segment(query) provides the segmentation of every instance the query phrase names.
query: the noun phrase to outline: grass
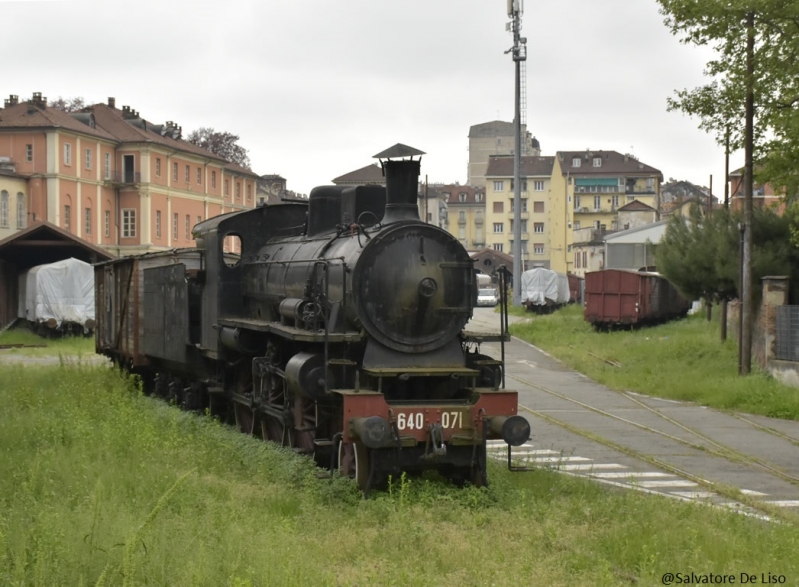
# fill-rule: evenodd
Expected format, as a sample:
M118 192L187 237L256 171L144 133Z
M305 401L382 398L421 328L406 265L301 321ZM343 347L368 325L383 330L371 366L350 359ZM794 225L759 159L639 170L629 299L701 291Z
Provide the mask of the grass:
M737 376L737 343L730 339L721 343L718 320L707 322L703 313L654 327L598 333L584 320L582 306L570 306L550 315L542 316L527 315L531 320L510 326L512 334L535 345L553 355L568 366L613 389L630 390L657 397L690 401L720 409L733 410L793 420L799 419L799 389L785 385L755 367L748 377ZM606 361L617 363L618 367Z
M457 489L434 479L395 479L389 490L363 501L350 479L319 480L310 462L288 451L245 436L210 419L187 414L140 395L134 382L108 369L75 365L43 368L0 367L0 557L0 585L31 586L163 585L178 586L345 585L597 585L657 585L666 572L784 574L791 583L799 576L799 532L791 523L773 524L717 509L629 492L609 491L594 483L544 471L515 475L492 463L490 487Z
M4 349L0 349L0 354L13 354L29 356L64 355L85 356L95 354L95 342L93 337L69 336L58 338L44 338L37 335L25 328L17 328L0 333L0 345L18 344L35 346Z

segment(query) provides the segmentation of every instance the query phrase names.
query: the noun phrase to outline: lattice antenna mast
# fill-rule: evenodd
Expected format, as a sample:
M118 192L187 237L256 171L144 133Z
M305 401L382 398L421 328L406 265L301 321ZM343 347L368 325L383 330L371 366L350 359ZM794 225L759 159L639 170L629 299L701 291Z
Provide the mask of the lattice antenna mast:
M523 63L526 59L526 38L521 37L521 18L523 11L523 0L507 0L507 14L512 19L506 28L512 32L514 43L512 48L504 53L512 53L515 70L515 111L514 126L515 134L514 157L514 220L513 233L514 237L512 250L513 262L513 304L517 306L521 304L521 274L523 270L522 264L521 225L521 183L520 179L522 143L521 138L521 129L523 113L522 108L522 77Z

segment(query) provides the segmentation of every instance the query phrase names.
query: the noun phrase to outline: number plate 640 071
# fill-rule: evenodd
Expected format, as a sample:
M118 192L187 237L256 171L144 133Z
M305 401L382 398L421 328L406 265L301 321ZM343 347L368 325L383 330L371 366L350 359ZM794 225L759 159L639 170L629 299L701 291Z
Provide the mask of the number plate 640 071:
M399 412L396 416L397 427L399 431L408 430L418 430L426 428L426 426L432 423L427 421L423 412ZM462 411L454 410L449 411L443 410L440 413L440 423L443 429L458 429L463 428L463 422L464 420Z

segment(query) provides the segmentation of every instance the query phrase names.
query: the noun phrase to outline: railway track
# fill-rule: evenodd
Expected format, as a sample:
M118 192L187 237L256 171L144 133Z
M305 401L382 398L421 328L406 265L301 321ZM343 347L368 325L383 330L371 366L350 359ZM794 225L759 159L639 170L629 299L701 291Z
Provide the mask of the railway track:
M799 451L799 428L790 423L740 414L726 414L698 406L608 389L572 371L533 346L514 338L506 348L506 387L520 391L520 412L532 419L534 441L514 452L514 457L528 464L555 469L563 473L588 477L607 484L731 507L753 514L797 520L799 515ZM499 347L484 344L482 351L498 355Z

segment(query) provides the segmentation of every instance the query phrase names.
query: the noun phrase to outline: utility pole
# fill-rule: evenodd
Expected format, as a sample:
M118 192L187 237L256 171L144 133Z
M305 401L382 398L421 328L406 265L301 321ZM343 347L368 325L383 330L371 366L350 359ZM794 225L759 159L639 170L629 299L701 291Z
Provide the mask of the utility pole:
M730 133L728 128L726 133L725 142L725 154L724 199L724 206L725 214L729 212L729 155L729 139ZM720 332L721 342L726 341L727 337L727 301L726 297L721 300L720 315Z
M521 255L521 107L521 66L526 59L526 38L521 37L521 16L523 12L523 0L507 0L507 14L512 20L506 27L512 32L514 43L512 48L504 53L511 53L515 67L515 112L514 125L515 135L514 158L514 217L513 234L514 238L512 250L513 262L513 305L521 305L521 274L523 270Z
M740 354L739 375L746 375L750 373L751 369L753 293L752 288L752 259L753 237L752 233L753 201L753 136L754 114L754 65L755 17L754 12L748 12L746 18L747 41L746 48L746 65L745 130L745 161L744 210L741 283L742 295L740 345Z

